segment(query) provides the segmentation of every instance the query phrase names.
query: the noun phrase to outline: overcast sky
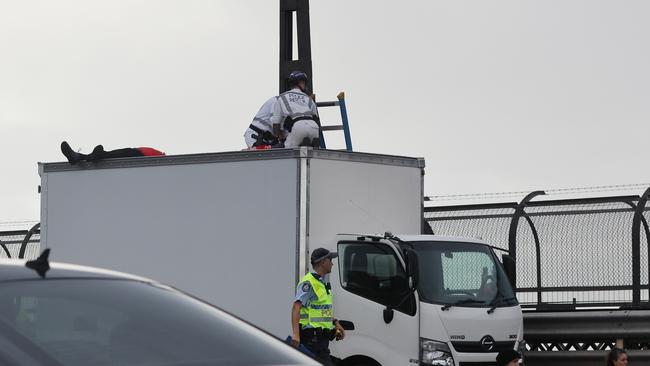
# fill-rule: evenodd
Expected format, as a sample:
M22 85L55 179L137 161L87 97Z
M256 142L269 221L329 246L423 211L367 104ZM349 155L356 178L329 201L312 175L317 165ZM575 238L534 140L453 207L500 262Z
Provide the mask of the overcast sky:
M315 93L319 100L333 100L339 91L346 90L353 145L357 151L424 157L427 165L425 195L512 191L649 182L648 143L650 128L650 1L561 0L527 1L411 1L311 0L311 37ZM55 1L0 0L0 222L39 221L39 206L37 162L62 161L59 144L63 140L87 153L99 142L107 149L136 146L152 146L173 154L238 150L244 147L242 133L261 104L278 90L278 1L59 0ZM327 133L328 146L343 148L342 135ZM336 114L323 111L324 120L335 120Z

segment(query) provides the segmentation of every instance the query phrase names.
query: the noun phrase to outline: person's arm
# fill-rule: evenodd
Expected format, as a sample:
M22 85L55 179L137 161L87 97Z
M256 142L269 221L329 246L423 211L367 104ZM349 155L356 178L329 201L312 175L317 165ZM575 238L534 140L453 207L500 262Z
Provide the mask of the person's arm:
M283 133L281 128L281 124L283 119L283 114L279 99L273 106L273 114L271 118L272 130L273 135L280 141L284 141L285 137Z
M280 124L273 124L273 135L280 141L284 141L286 138L282 132L281 127L280 129Z
M299 325L300 317L300 310L303 304L299 301L295 301L293 304L291 314L292 338L292 345L297 348L300 343L300 329Z
M319 116L316 103L315 101L315 97L313 94L310 99L311 99L310 104L309 106L313 115L318 116Z
M321 123L318 112L313 93L312 95L309 99L309 101L308 106L313 117L313 119L317 124L320 130L321 126ZM321 132L318 133L322 133L322 130Z

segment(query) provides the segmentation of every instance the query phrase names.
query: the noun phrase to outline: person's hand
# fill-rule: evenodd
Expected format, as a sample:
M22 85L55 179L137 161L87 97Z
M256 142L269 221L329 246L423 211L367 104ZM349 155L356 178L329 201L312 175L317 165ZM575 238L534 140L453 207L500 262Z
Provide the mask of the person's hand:
M338 321L335 323L336 331L336 341L341 340L345 338L345 331Z
M298 348L300 344L300 337L298 336L293 336L291 340L291 344L294 348Z

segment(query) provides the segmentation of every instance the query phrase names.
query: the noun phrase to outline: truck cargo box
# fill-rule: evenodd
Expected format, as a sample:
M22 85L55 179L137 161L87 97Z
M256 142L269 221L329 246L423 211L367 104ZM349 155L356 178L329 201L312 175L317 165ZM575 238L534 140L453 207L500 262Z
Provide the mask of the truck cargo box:
M381 234L386 231L417 234L421 232L422 219L424 159L416 158L301 148L277 150L233 152L105 160L94 164L40 163L41 187L41 238L43 246L52 249L52 260L103 267L150 277L170 284L217 305L282 338L290 332L290 307L298 278L309 270L309 253L312 248L334 246L335 234L357 232Z

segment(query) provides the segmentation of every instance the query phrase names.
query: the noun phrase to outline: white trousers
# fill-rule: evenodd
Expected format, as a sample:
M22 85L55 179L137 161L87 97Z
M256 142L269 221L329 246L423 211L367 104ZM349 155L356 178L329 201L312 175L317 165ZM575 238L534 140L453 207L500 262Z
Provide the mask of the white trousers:
M288 135L284 144L286 148L291 148L300 146L304 138L308 138L312 140L319 137L319 128L318 124L314 121L310 120L299 120L293 125L292 130Z

